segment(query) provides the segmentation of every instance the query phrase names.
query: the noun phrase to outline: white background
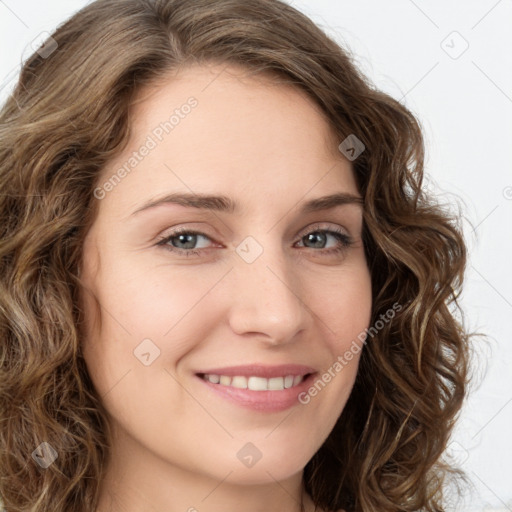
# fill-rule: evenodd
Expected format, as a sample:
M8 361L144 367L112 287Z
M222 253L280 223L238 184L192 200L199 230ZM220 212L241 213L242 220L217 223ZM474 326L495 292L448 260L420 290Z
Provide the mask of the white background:
M435 0L389 0L385 2L374 0L287 0L304 12L340 43L353 51L357 63L376 85L403 103L417 115L424 129L427 149L426 170L429 176L429 185L447 202L463 201L467 239L471 255L463 301L468 327L487 334L486 340L475 340L478 357L474 370L474 389L462 413L449 451L469 474L475 488L455 509L466 511L487 510L512 511L512 371L512 346L510 332L512 313L512 274L510 270L512 245L512 0L451 1ZM0 100L4 101L14 84L21 61L31 53L30 43L42 32L50 31L88 2L77 0L57 1L0 0Z

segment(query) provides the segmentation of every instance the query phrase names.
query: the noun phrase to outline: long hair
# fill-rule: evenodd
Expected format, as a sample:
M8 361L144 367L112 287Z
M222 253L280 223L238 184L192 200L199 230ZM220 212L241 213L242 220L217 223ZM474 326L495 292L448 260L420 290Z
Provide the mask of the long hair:
M103 472L109 459L110 435L106 413L87 373L81 350L80 266L84 238L95 217L98 203L93 194L102 167L125 147L129 137L130 106L139 90L190 64L222 63L265 74L305 91L323 111L340 143L352 134L364 144L365 150L351 163L364 201L364 242L373 288L372 325L395 304L400 305L392 321L368 336L351 396L330 435L304 469L304 487L318 506L331 510L396 512L421 510L435 512L443 511L447 482L466 476L442 457L467 392L470 336L464 328L457 299L462 287L467 251L457 218L424 191L423 181L424 145L420 124L406 106L375 88L355 66L351 55L304 15L280 0L98 0L89 4L52 33L52 40L24 63L17 86L0 111L0 495L8 512L89 512L96 509ZM37 461L43 452L58 456L46 469Z

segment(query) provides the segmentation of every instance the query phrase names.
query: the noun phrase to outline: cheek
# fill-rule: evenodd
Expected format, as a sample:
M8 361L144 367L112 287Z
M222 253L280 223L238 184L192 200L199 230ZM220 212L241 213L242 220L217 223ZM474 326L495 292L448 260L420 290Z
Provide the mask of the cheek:
M102 307L103 323L132 336L134 341L142 336L160 338L173 328L200 299L208 288L208 283L203 279L199 279L198 274L176 268L171 269L164 266L146 265L133 258L119 256L117 265L110 265L111 271L97 275L95 292Z
M174 267L139 265L127 258L118 257L119 264L109 263L106 257L102 271L95 276L94 281L88 288L98 299L99 311L90 292L84 294L88 334L84 354L98 376L98 381L108 379L103 385L107 388L130 367L140 365L134 352L149 348L152 357L163 355L158 361L157 367L165 361L171 364L192 349L197 340L206 339L208 332L208 318L215 314L209 293L225 272L218 269L209 273L191 271L191 267L178 268Z
M371 319L372 301L372 293L370 273L365 263L360 261L351 266L347 266L342 270L310 287L308 295L308 303L317 318L316 326L321 330L321 335L326 351L324 365L307 393L301 400L303 404L308 404L314 409L317 416L323 418L324 434L334 425L336 419L341 413L355 381L366 334Z
M324 330L324 337L331 349L338 353L343 350L367 328L371 319L372 301L372 294L371 279L369 271L364 260L359 260L331 274L310 282L307 293L308 302L315 315L319 317L320 323Z
M171 330L178 326L187 315L194 314L197 308L201 309L201 302L222 276L222 271L218 269L208 272L193 270L191 266L175 267L162 265L153 267L140 265L139 268L120 268L119 273L111 278L111 292L108 300L118 314L133 331L148 336L163 337Z

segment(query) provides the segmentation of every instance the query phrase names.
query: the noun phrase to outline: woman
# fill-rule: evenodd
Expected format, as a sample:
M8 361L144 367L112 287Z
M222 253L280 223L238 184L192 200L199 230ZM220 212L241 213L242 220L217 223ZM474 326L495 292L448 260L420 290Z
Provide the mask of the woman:
M280 511L440 511L450 476L465 476L441 458L466 392L469 336L456 319L457 296L463 281L466 251L460 231L449 215L422 191L423 142L419 123L403 105L373 87L352 64L349 55L297 10L277 0L98 0L71 17L24 66L18 85L1 112L0 178L1 272L1 408L0 493L7 511L213 511L234 509Z

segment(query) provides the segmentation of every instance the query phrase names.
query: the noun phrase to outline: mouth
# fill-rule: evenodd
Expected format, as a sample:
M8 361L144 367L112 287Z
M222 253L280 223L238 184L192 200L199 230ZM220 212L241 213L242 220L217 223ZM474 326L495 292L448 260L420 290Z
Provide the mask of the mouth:
M210 369L198 372L194 375L205 385L212 398L217 400L219 396L232 404L261 412L273 412L282 411L299 404L298 396L309 388L316 372L313 368L301 365L282 365L273 367L257 365Z
M287 375L268 378L251 375L247 376L243 375L237 375L232 377L228 375L198 373L198 376L204 380L213 384L217 385L230 387L238 389L248 389L252 391L280 391L296 387L309 377L313 373L307 373L303 375Z

